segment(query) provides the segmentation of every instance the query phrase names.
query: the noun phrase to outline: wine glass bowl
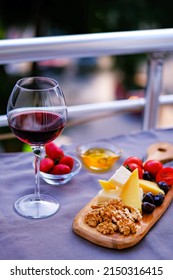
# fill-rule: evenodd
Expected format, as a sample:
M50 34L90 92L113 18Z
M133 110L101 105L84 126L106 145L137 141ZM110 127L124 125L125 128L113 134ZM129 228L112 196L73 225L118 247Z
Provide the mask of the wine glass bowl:
M39 174L41 153L45 144L52 141L61 134L65 126L67 118L67 107L66 107L64 95L57 81L53 79L44 77L31 77L27 78L24 78L18 81L14 87L8 101L7 108L7 117L10 128L16 137L23 142L31 145L35 160L35 191L33 194L22 197L17 200L14 205L15 209L20 215L31 218L42 218L50 216L57 212L59 208L59 204L56 199L48 195L40 193L40 185Z
M65 125L67 116L67 111L63 94L57 82L48 78L36 77L34 78L25 78L18 81L15 86L10 96L7 107L7 116L10 127L15 135L22 141L33 146L40 146L45 144L55 139L62 131Z

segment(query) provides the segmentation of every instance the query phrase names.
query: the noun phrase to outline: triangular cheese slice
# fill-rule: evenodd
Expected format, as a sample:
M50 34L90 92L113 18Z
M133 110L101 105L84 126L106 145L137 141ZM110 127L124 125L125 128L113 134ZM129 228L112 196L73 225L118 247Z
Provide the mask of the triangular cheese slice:
M98 181L103 189L107 191L110 190L114 189L117 187L115 185L110 182L111 181L101 180L99 179Z
M128 180L125 184L122 190L121 197L122 200L125 205L133 207L139 209L141 212L141 198L139 185L138 170L139 169L135 169L132 173Z
M143 189L144 193L151 192L155 195L159 193L165 194L164 193L164 191L154 182L142 179L139 179L139 184L142 189Z
M131 173L128 169L123 166L120 167L120 168L116 170L116 171L113 175L108 181L99 179L98 181L103 189L107 191L109 190L116 189L120 195L122 188L126 182L129 178L131 174Z

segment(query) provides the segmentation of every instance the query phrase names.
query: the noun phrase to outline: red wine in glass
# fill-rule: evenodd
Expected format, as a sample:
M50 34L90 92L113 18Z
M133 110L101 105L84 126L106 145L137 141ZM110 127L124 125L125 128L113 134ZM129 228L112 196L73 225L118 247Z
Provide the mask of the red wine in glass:
M31 145L42 145L46 144L46 143L54 140L62 131L65 125L65 119L59 114L54 113L45 111L31 111L33 110L26 112L16 112L9 120L9 125L15 135L22 141Z

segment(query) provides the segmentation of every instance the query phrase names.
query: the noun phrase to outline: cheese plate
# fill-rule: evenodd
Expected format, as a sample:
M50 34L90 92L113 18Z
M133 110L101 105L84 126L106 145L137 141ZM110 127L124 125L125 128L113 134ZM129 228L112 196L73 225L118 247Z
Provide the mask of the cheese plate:
M104 247L116 249L123 249L131 247L140 242L152 227L160 218L164 213L170 204L173 198L173 187L171 187L169 191L165 196L164 201L161 206L156 207L152 214L143 214L142 219L138 222L137 227L137 232L133 234L126 236L118 232L109 235L105 235L97 231L97 229L90 226L85 222L85 216L91 209L91 205L96 204L98 199L97 196L90 201L76 216L73 222L73 231L80 236L93 243Z

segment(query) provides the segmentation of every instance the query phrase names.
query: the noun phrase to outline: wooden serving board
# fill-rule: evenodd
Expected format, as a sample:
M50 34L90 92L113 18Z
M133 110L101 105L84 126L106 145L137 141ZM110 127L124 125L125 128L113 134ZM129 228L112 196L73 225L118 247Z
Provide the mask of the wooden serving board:
M137 232L134 234L130 234L129 236L125 236L122 234L118 233L118 232L111 235L103 235L102 233L98 232L96 228L90 227L86 222L85 224L84 218L87 213L91 211L91 205L96 204L97 202L97 197L93 198L77 215L74 220L73 225L73 229L75 233L84 238L98 245L105 247L117 249L122 249L134 246L136 244L143 238L155 223L156 223L166 210L171 202L173 198L173 185L165 197L164 201L161 206L156 207L156 209L150 214L144 214L142 220L137 223L138 229L137 227Z
M165 142L157 142L159 143L155 143L149 146L147 150L147 159L145 160L158 160L162 162L163 163L165 163L173 160L173 145L171 143Z
M96 204L97 202L97 196L90 201L77 215L74 220L72 227L74 232L80 236L98 245L110 248L121 249L131 247L138 243L147 233L151 228L160 218L166 210L173 199L173 185L165 196L163 204L155 209L152 214L143 214L142 220L137 223L137 232L128 236L124 236L124 235L118 232L111 235L103 235L102 233L98 232L96 228L90 227L86 222L85 224L84 218L87 213L91 211L91 205ZM147 150L147 160L152 159L159 160L164 163L173 160L173 145L169 143L165 142L161 142L159 143L155 143L150 146Z

